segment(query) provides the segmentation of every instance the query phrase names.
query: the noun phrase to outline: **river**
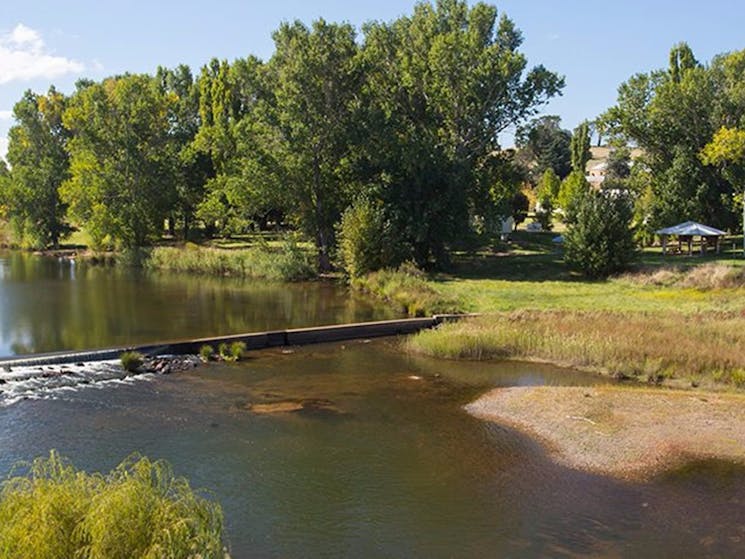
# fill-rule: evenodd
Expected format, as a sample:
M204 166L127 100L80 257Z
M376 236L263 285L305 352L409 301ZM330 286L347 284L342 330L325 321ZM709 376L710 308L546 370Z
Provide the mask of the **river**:
M233 558L370 557L525 557L627 557L631 558L738 557L745 553L745 470L722 463L699 464L644 484L625 483L564 468L551 462L538 444L512 430L477 420L464 413L462 406L493 386L540 385L588 385L606 381L600 377L545 365L518 363L454 363L402 355L395 339L258 351L246 361L235 365L211 365L190 372L122 381L112 377L115 365L102 365L102 371L87 371L88 383L45 390L43 378L24 400L0 406L0 472L7 472L13 463L58 450L81 468L107 471L133 451L172 462L177 473L223 504ZM81 334L74 338L80 346L107 345L154 334L156 338L189 336L197 330L180 331L171 324L156 327L170 313L183 317L167 294L226 301L232 304L197 304L200 312L232 310L240 328L251 324L239 306L252 298L231 282L154 278L99 268L85 278L113 286L109 297L128 296L131 306L144 299L152 305L162 297L169 313L145 306L150 323L140 329L134 308L126 331L98 316L90 321L108 325L107 335ZM59 298L75 294L87 301L86 290L74 285L82 276L70 273L68 263L42 263L65 280L30 278L27 286L6 259L0 286L3 344L22 343L49 350L60 347L36 334L67 323L62 309L76 309L70 301L58 302L41 287L66 285ZM326 309L308 317L288 307L284 312L297 326L336 317L376 317L385 311L345 299L341 292L322 305L300 286L276 288L308 309ZM16 300L20 292L56 308L52 324L18 327L4 316L7 308L35 308L34 303ZM324 401L327 406L290 414L258 415L250 410L252 404L305 399ZM75 313L126 308L99 295L97 303ZM15 315L26 326L46 316L41 310L30 317ZM129 284L160 284L148 296ZM280 325L265 317L264 326ZM219 316L205 319L219 324Z

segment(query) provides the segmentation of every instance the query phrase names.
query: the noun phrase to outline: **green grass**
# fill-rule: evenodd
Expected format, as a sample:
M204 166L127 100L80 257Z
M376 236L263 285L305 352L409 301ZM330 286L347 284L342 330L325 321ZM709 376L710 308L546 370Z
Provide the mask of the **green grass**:
M175 477L169 465L162 461L152 462L146 458L133 456L107 475L80 471L52 450L49 458L41 458L24 467L16 467L14 475L5 481L0 492L0 559L125 559L188 558L217 559L226 557L222 542L223 518L220 506L196 495L185 479Z
M352 280L351 284L354 289L371 295L387 302L410 316L421 316L445 313L458 312L462 305L457 299L449 296L436 288L434 282L428 281L425 275L410 265L405 265L396 270L384 269Z
M285 243L278 249L262 246L244 249L230 249L206 248L191 244L181 247L156 247L151 250L145 266L150 269L171 271L184 273L290 281L306 280L316 276L311 254L307 251L291 243Z
M641 380L657 382L666 379L675 379L690 383L722 384L737 388L745 388L745 319L739 314L706 313L691 317L675 313L640 313L556 311L517 311L483 316L441 326L435 330L423 331L406 341L408 351L441 358L474 360L526 358L547 360L570 366L593 368L617 376L635 377Z

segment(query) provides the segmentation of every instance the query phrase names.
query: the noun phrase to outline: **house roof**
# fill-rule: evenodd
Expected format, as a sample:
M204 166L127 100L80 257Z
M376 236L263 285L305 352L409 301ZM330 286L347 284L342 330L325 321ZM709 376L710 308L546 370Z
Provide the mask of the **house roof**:
M692 221L687 221L683 223L656 231L657 234L662 235L675 235L698 236L722 236L727 234L724 231Z

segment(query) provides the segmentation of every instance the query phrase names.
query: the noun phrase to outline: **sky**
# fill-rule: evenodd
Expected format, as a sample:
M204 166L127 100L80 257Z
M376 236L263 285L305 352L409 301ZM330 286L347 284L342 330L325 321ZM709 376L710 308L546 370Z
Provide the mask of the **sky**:
M321 16L328 21L348 22L358 27L370 20L388 21L412 12L415 0L354 1L350 0L215 0L205 1L179 0L65 0L3 0L0 9L0 158L7 150L7 131L12 125L12 107L27 89L44 92L52 85L69 94L79 77L98 79L125 72L154 72L159 65L171 67L184 62L196 71L213 57L231 60L253 54L267 60L273 51L272 33L282 21L300 20L309 23ZM564 128L572 129L584 119L592 119L614 103L618 86L634 74L666 66L670 46L686 40L700 61L707 62L716 54L745 48L742 24L745 19L745 2L737 0L665 0L593 2L581 0L504 0L492 2L513 20L525 38L521 49L531 66L541 64L565 77L566 85L563 95L542 108L542 114L559 114ZM513 141L509 133L500 138L505 147Z

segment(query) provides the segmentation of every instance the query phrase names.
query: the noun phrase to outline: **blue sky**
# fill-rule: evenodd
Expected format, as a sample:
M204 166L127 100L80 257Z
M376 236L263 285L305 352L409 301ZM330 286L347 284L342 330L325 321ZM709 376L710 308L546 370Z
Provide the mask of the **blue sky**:
M10 110L26 88L44 92L52 83L65 92L71 91L76 80L84 76L96 79L122 72L153 72L158 65L189 64L195 71L212 57L232 59L252 54L267 59L272 51L271 33L281 21L299 19L308 22L321 16L330 21L347 21L357 26L369 20L389 20L412 11L414 0L378 0L370 3L337 0L201 1L119 0L115 2L80 0L52 1L4 0L0 15L0 157L5 153L5 137L12 122ZM511 17L524 34L523 50L532 65L541 64L566 76L565 94L545 107L544 114L560 114L565 128L572 128L584 118L593 118L614 102L618 85L634 73L665 66L669 49L675 42L688 41L700 61L709 61L714 54L745 48L742 24L745 19L745 3L737 0L679 1L666 0L594 2L575 0L506 0L494 2L502 12Z

